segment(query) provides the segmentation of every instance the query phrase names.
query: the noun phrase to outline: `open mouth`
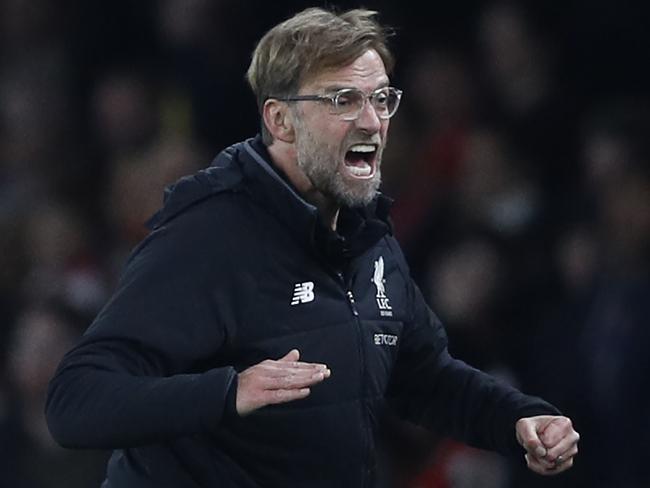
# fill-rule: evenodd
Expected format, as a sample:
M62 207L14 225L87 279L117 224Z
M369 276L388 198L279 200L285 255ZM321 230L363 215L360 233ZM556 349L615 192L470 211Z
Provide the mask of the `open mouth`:
M344 160L346 169L350 175L356 178L366 179L371 178L374 176L376 168L376 160L377 146L373 144L355 144L346 152Z

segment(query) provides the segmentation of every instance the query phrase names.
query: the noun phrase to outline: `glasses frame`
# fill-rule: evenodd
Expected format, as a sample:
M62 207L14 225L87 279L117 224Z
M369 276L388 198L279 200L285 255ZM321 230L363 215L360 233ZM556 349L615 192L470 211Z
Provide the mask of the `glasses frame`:
M356 88L343 88L329 95L319 95L315 94L287 96L286 97L272 96L267 98L286 102L309 101L329 102L333 110L333 114L340 116L343 120L350 121L358 119L367 102L370 102L378 117L383 120L390 119L397 111L399 107L403 91L394 87L385 87L379 88L368 94ZM350 93L360 93L363 97L363 103L359 109L354 113L346 115L335 110L340 110L339 99L343 96ZM385 94L387 90L395 94L397 101L393 110L387 114L382 114L380 109L376 107L373 101L381 94Z

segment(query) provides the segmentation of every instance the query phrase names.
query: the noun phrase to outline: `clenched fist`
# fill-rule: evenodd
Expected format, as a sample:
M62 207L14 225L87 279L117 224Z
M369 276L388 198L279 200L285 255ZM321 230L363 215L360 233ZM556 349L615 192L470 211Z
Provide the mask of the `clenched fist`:
M574 457L578 451L577 445L580 438L579 434L574 430L571 420L563 416L536 416L519 419L516 425L517 440L527 452L525 456L528 467L537 474L548 475L558 474L570 468L573 464Z

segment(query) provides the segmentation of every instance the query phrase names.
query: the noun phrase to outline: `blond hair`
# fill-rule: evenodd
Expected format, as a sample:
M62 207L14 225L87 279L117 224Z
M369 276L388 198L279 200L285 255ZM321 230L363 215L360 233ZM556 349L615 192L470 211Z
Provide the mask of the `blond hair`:
M380 56L389 74L394 66L394 59L387 45L387 38L391 33L376 21L377 12L363 9L350 10L340 14L319 8L308 8L269 30L261 39L255 48L246 78L256 96L258 107L261 114L265 101L270 97L290 96L297 92L302 83L324 70L345 66L353 61L369 49L374 49ZM269 145L273 142L262 118L261 127L264 143Z

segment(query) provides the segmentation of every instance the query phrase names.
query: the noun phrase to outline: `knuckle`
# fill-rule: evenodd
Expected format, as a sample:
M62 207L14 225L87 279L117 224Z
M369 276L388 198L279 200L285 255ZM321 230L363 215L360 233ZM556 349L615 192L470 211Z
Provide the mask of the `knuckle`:
M525 448L530 452L534 453L537 448L538 448L539 444L535 439L525 439L524 442Z
M523 444L527 447L530 445L534 438L533 438L529 432L525 431L520 433L520 437Z

